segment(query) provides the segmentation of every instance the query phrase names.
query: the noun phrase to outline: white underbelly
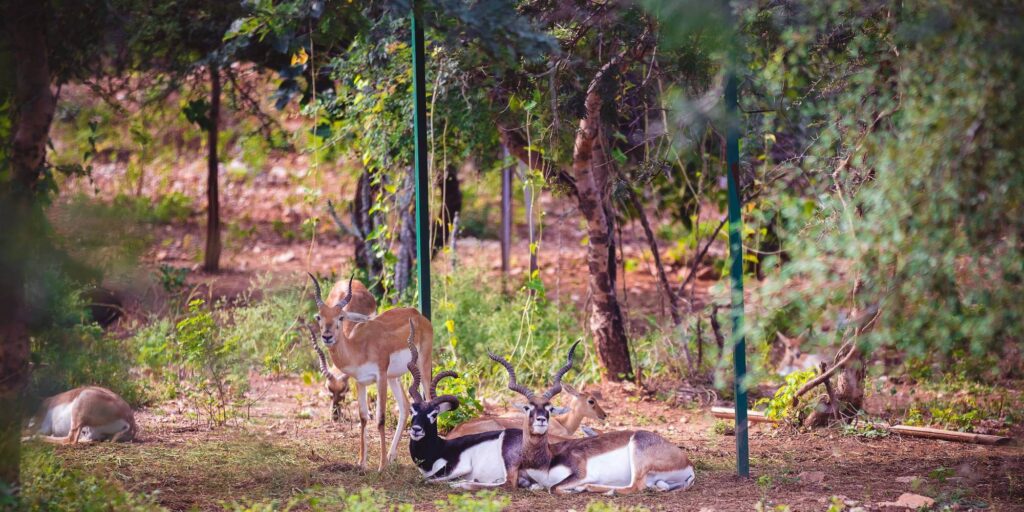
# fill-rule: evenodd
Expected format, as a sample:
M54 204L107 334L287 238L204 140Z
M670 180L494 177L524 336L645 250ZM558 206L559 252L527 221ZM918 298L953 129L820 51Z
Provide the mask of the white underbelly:
M347 366L341 369L343 372L354 379L361 384L368 384L376 382L379 376L379 368L377 364L371 363L367 363L357 366Z
M480 443L467 449L461 454L459 462L454 472L460 472L468 470L464 477L467 480L484 483L500 483L508 479L502 453L502 448L504 432L495 439Z
M694 468L690 466L683 469L672 471L654 472L648 473L645 482L647 487L664 491L679 490L684 490L692 486L695 480Z
M77 398L70 402L54 406L48 409L46 414L39 428L39 434L43 435L59 437L64 437L68 436L71 428L72 414L73 409L78 400Z
M399 377L408 371L407 366L412 360L411 351L407 349L405 349L391 354L387 371L388 377Z
M563 481L573 472L566 466L559 465L544 469L527 469L525 472L528 477L538 484L546 488L549 488Z
M587 459L586 466L587 471L585 482L599 484L614 487L624 487L630 485L631 481L633 463L632 459L632 439L629 444L608 452L592 456Z

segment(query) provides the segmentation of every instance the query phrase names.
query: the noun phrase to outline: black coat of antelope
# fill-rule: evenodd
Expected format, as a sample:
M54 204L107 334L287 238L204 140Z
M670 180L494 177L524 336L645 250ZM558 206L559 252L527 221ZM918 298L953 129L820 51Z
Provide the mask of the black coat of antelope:
M525 414L523 422L524 436L521 459L517 471L536 484L557 493L579 492L630 493L647 488L666 491L688 488L694 482L694 469L683 451L657 434L646 431L622 431L607 433L596 437L570 440L554 444L549 443L548 434L551 412L555 409L550 400L562 390L561 379L572 366L574 351L578 341L570 349L567 363L555 373L552 386L540 395L517 383L515 371L508 361L494 354L489 354L493 360L504 366L509 376L509 389L523 395L528 402L519 406Z
M519 463L522 441L522 431L518 429L508 429L472 434L454 439L444 439L438 434L437 419L441 413L456 409L459 405L457 398L451 395L436 396L436 385L444 378L457 376L453 371L443 371L432 378L429 388L431 398L425 399L419 392L421 373L415 362L418 358L411 331L408 346L414 357L407 367L413 376L413 382L409 389L413 401L411 410L412 422L410 429L410 456L425 478L432 482L452 482L453 487L470 490L495 487L508 483L514 488L516 483L515 469Z
M311 274L318 311L315 319L320 329L320 336L335 367L355 380L359 404L361 435L359 466L365 467L367 452L366 426L370 416L367 401L367 385L377 383L377 425L380 437L380 471L395 458L402 431L401 426L406 424L409 404L398 378L407 371L407 365L414 359L405 341L409 325L415 325L415 345L424 356L418 363L422 371L430 373L433 332L430 321L413 308L396 308L373 317L345 310L352 298L351 277L347 287L344 281L334 284L328 303L323 300L320 285ZM398 426L389 449L385 450L385 416L387 393L389 386L396 399L398 414ZM356 323L351 329L342 329L344 320ZM343 292L344 297L334 302Z

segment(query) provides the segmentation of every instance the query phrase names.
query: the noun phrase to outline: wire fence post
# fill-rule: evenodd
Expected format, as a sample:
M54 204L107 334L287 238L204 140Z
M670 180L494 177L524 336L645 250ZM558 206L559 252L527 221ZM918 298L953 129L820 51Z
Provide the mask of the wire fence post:
M427 152L427 136L424 34L422 20L422 1L414 0L412 8L413 90L415 114L414 121L415 142L416 206L417 271L420 312L429 319L431 315L430 245L429 184Z
M743 334L744 308L741 204L738 179L739 156L738 145L740 121L738 115L738 86L735 72L729 71L725 92L726 109L728 113L727 140L727 164L730 272L731 282L731 303L732 337L734 350L735 430L737 453L737 472L739 476L749 477L749 459L746 376L745 338Z

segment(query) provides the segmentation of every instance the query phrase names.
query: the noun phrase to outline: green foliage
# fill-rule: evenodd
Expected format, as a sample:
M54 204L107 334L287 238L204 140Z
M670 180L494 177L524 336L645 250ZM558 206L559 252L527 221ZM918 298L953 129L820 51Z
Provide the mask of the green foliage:
M326 488L315 487L298 493L287 500L283 502L279 500L261 501L239 501L221 504L224 510L234 512L262 512L304 510L308 510L312 512L324 512L342 510L348 512L375 512L379 511L396 512L413 512L413 506L406 504L395 504L382 492L366 487L362 488L357 492L351 493L341 488L324 489Z
M175 295L184 290L189 270L187 267L176 267L166 264L161 264L155 273L154 273L163 290L170 295Z
M33 447L29 445L22 450L21 480L22 484L21 503L9 509L29 512L27 511L68 511L73 510L87 512L111 511L116 512L145 512L166 510L154 502L152 498L127 492L115 483L84 472L67 469L49 448ZM0 507L8 511L7 504L0 502Z
M588 502L584 512L646 512L650 510L646 507L640 506L623 506L610 501L600 499L596 499Z
M500 512L510 505L511 501L509 497L500 494L496 491L480 491L473 494L450 494L446 500L438 500L434 502L440 512Z
M450 394L456 396L459 400L459 408L440 415L438 419L438 429L442 432L447 432L462 423L478 416L483 413L483 406L477 395L477 383L460 376L443 379L439 384L437 390L438 395ZM435 374L447 370L456 370L455 360L450 360L441 365L435 365Z
M53 323L37 332L32 341L30 358L35 368L27 395L34 398L49 396L83 385L96 385L106 387L122 396L130 405L137 406L149 402L152 397L143 386L132 377L131 370L133 364L131 353L125 343L109 336L97 325L90 320L77 285L68 280L66 276L49 275L46 284L55 301L47 306L53 314Z
M804 416L813 405L804 400L802 410L793 410L793 400L798 390L816 375L816 369L810 368L805 370L793 372L786 376L784 385L779 388L771 398L762 398L755 402L755 406L767 405L765 413L768 418L778 420L792 421Z
M193 212L193 202L191 198L180 192L172 192L160 197L154 204L151 198L120 194L114 198L113 203L114 208L121 209L132 219L152 224L162 224L181 223L189 219Z
M250 368L257 368L266 373L277 375L288 373L296 373L315 367L315 355L308 343L308 334L294 322L297 317L309 318L310 300L300 296L298 290L288 289L267 293L268 284L264 281L257 281L256 287L265 290L262 300L243 303L222 314L223 335L237 340L240 353Z

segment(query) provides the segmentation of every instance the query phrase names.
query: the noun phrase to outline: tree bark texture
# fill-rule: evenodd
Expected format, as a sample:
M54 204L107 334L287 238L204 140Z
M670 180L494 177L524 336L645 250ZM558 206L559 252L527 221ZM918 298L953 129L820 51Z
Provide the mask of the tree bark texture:
M415 211L413 207L413 201L415 193L414 176L415 169L411 168L406 182L399 193L398 208L399 213L398 252L394 270L395 280L396 302L402 293L410 286L416 252Z
M590 327L596 341L599 357L605 370L605 377L613 381L630 380L633 376L629 347L625 332L623 317L615 291L615 242L612 230L608 184L611 166L601 119L602 101L598 88L605 75L618 63L617 59L603 66L589 86L585 100L585 117L580 120L574 146L572 170L577 191L578 206L586 221L589 240L587 256L591 297Z
M357 266L365 271L368 277L367 287L375 294L381 293L379 279L383 271L383 261L375 256L371 242L366 239L375 229L377 224L377 215L370 212L379 189L372 184L372 178L370 170L364 170L357 183L357 187L352 204L352 225L357 235L354 247L354 256Z
M211 63L209 69L211 91L208 134L208 182L207 199L208 203L207 220L206 247L204 261L204 269L209 272L215 272L219 270L219 262L221 251L221 232L219 204L218 155L218 139L221 89L220 72L217 64Z
M462 210L463 196L461 190L461 185L458 175L458 169L453 165L447 165L442 175L438 177L437 187L439 188L442 198L442 207L439 220L435 222L432 244L432 256L435 256L438 251L449 244L449 238L454 217Z
M0 486L7 486L16 492L19 481L20 459L20 440L23 412L22 395L30 376L30 346L25 286L27 259L33 257L31 245L25 241L31 237L36 217L33 206L40 174L45 164L46 145L56 102L51 86L50 68L48 63L47 16L49 5L46 1L14 0L3 4L3 14L8 50L13 58L14 90L0 91L0 99L13 98L12 122L9 135L10 151L10 179L0 191L0 412Z

